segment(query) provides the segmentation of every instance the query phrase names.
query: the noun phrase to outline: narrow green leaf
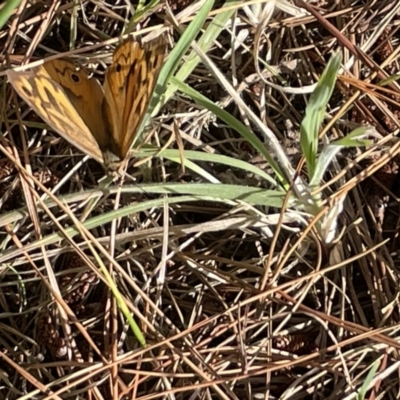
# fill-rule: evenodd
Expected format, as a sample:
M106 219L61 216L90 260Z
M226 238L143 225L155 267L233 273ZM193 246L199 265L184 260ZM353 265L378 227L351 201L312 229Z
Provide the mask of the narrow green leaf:
M315 167L318 149L318 136L328 103L334 88L338 71L341 63L341 53L334 53L328 63L321 76L315 89L311 95L305 112L305 116L300 126L301 142L301 148L307 164L309 178L312 179Z
M21 0L7 0L4 4L0 11L0 28L2 28L5 24L11 15L14 10L18 7L21 2Z

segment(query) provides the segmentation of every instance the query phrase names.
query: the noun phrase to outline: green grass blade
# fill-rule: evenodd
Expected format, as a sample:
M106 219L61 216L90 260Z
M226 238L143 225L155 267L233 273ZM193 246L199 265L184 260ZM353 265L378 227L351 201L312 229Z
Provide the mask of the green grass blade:
M335 53L329 61L321 76L315 89L311 95L305 112L305 116L302 121L300 128L301 138L301 148L307 164L309 178L312 179L315 170L318 148L318 144L319 134L326 110L328 102L332 94L335 85L336 79L340 66L342 57L340 53Z
M3 6L0 11L0 28L2 28L5 24L11 15L14 10L18 7L21 2L21 0L7 0Z

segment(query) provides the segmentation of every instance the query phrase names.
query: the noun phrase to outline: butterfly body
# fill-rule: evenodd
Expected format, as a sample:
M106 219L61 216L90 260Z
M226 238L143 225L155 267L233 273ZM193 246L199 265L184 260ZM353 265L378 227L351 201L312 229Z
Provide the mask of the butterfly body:
M108 172L114 173L125 159L142 123L152 96L163 61L166 46L163 37L144 44L130 38L120 44L114 52L112 63L107 70L103 87L96 79L91 78L83 68L78 69L71 60L61 59L50 61L31 71L17 72L10 69L7 73L9 80L17 92L27 103L48 125L76 147L102 164Z

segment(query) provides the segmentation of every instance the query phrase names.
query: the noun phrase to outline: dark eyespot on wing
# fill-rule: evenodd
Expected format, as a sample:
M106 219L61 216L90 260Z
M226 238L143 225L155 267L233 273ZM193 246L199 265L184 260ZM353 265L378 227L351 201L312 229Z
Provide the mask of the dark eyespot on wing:
M71 78L74 82L78 84L78 83L82 82L81 81L80 77L76 74L75 73L71 73Z

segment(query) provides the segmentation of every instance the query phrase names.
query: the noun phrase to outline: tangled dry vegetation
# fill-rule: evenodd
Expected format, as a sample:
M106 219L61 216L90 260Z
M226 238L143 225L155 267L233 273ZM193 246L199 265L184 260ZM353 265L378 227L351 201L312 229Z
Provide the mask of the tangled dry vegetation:
M306 10L308 4L273 1L262 3L173 0L140 5L122 1L24 1L12 11L1 31L2 87L1 190L0 313L0 399L306 399L399 398L398 293L398 165L399 97L398 72L400 2L396 1L320 1L317 7ZM51 130L15 93L5 78L5 70L25 64L29 66L52 57L71 57L102 80L114 47L122 35L132 31L140 37L163 32L168 43L165 73L167 84L129 164L124 181L103 184L104 170ZM342 65L318 130L320 148L314 148L299 129L312 93L335 49L342 53ZM375 128L369 142L343 147L325 165L323 180L311 185L310 159L333 141L345 138L360 125ZM129 316L133 316L144 339L139 334Z

